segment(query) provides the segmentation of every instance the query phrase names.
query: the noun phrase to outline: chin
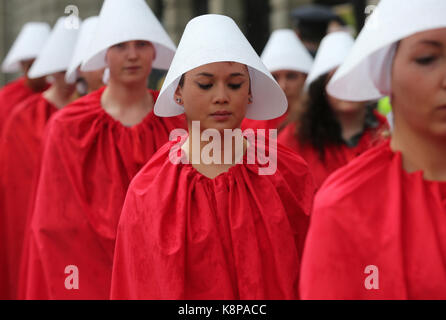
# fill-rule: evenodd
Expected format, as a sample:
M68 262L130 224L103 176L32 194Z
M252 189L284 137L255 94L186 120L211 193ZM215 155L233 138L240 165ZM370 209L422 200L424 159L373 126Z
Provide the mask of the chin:
M122 78L122 82L126 84L127 85L134 85L139 84L142 82L146 82L147 80L147 78L140 76L126 76Z
M439 123L432 127L432 129L430 130L433 136L438 137L444 139L446 139L446 122L441 122L443 123Z

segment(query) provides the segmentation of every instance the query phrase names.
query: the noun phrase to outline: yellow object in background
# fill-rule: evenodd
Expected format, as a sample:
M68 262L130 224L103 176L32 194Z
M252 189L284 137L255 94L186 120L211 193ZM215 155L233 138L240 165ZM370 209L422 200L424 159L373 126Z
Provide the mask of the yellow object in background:
M389 97L385 97L378 101L378 106L377 108L378 112L385 116L386 116L392 111L392 107L390 102L390 98Z

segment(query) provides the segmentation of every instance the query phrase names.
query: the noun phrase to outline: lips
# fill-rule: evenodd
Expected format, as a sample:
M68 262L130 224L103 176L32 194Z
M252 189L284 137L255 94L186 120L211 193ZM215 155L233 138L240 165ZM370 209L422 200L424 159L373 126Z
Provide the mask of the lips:
M216 121L227 121L229 119L232 114L231 112L227 111L220 110L222 111L217 111L211 114L210 116Z
M125 67L126 70L134 71L139 69L142 67L138 66L128 66L130 67Z
M231 112L227 111L218 111L211 114L213 116L228 116L232 114Z

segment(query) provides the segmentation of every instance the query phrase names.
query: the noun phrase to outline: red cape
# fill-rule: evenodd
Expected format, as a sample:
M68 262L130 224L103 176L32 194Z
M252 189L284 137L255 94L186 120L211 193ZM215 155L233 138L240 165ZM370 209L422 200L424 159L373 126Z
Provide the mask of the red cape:
M0 288L0 298L7 299L16 299L18 283L18 273L26 222L32 197L33 187L39 171L42 139L47 121L57 109L40 94L35 94L16 106L5 125L0 143L0 233L2 237L0 244L0 280L2 284Z
M387 127L387 120L383 117L375 114L379 124L377 128L370 128L366 129L359 142L355 147L348 147L346 144L333 146L329 146L325 148L325 157L324 161L321 160L317 149L308 144L302 145L299 141L296 134L296 125L292 123L285 127L280 133L278 138L278 142L290 148L296 152L308 163L310 171L314 177L316 186L318 189L329 175L369 149L383 142L383 138L379 135L382 130Z
M106 113L99 102L105 87L68 105L51 120L48 126L48 133L45 143L41 170L27 246L21 273L21 296L30 299L109 299L114 247L117 225L128 186L132 178L159 148L168 141L170 131L178 127L186 128L185 117L160 118L151 113L146 116L140 124L132 127L125 127ZM71 270L65 275L66 266L77 266L79 274L79 289L68 290L65 285L65 280L74 274ZM158 93L152 92L155 101Z
M380 146L370 150L329 177L316 196L312 218L304 253L301 277L301 296L306 299L446 299L446 183L430 182L423 179L422 172L408 173L403 169L401 154L390 149L388 142ZM370 275L378 275L378 290L365 288L365 282L370 285ZM365 272L365 267L374 265L379 273L369 271Z
M0 135L2 131L7 119L17 105L24 100L33 95L41 93L34 91L26 85L26 80L22 77L10 83L3 87L0 91Z
M242 130L245 130L249 128L254 129L255 132L258 129L263 129L267 130L274 129L279 129L281 124L286 120L288 116L288 111L281 116L280 117L268 120L254 120L245 118L242 123ZM268 137L268 132L267 135Z
M259 164L246 164L246 154L244 164L239 164L214 179L209 179L198 172L189 164L172 165L167 154L174 143L169 143L161 149L133 180L128 192L120 222L115 253L111 297L117 299L296 299L298 295L298 281L300 258L308 224L314 189L305 161L290 151L278 147L278 168L274 176L258 175Z

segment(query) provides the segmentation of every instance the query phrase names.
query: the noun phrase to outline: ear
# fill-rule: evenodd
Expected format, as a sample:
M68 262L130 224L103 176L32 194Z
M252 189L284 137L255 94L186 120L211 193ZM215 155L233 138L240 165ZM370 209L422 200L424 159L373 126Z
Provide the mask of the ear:
M248 96L248 104L252 104L253 102L253 97L251 91Z
M178 85L174 95L174 101L179 105L184 105L183 97L182 92L183 89Z

